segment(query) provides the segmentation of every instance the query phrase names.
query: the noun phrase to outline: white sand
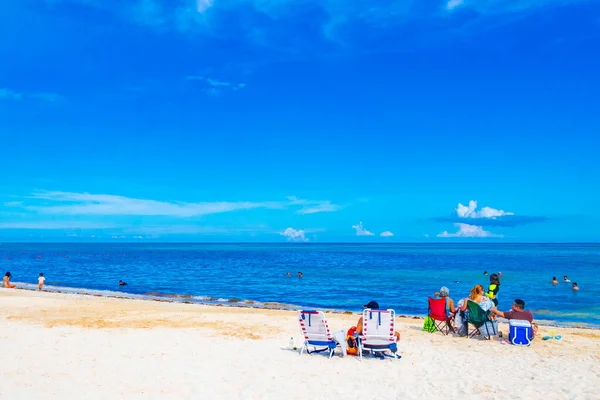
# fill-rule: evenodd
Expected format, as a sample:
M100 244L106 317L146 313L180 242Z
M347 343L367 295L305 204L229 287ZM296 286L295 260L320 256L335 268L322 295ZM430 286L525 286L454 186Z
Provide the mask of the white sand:
M397 361L368 358L361 363L354 357L328 359L322 355L300 355L286 349L291 335L301 344L294 312L203 306L0 289L0 399L127 399L150 398L261 399L428 399L435 397L509 399L598 399L600 386L600 331L593 330L541 327L540 337L552 331L564 336L562 340L541 341L537 338L531 348L501 345L498 339L492 342L426 333L420 330L422 320L398 320L402 337L400 348L403 358ZM346 329L357 322L357 315L328 314L332 330Z

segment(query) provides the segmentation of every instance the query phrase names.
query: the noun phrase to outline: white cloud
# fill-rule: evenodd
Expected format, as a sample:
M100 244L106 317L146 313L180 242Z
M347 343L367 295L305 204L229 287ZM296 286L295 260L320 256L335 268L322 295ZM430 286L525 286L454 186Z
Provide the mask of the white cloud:
M381 237L392 237L394 236L392 232L390 231L385 231L380 234Z
M361 222L357 225L353 225L352 228L356 230L356 235L359 236L374 236L374 233L371 232L365 229L364 230L363 223Z
M290 227L288 228L280 234L288 239L288 241L301 242L307 242L309 239L305 237L305 231L303 230L296 230Z
M437 237L444 238L462 237L465 238L498 237L502 237L502 235L497 235L485 230L480 226L473 225L461 223L455 223L454 226L458 228L458 231L451 233L445 231L437 235Z
M505 216L510 216L514 215L514 213L496 209L489 207L483 207L480 211L476 211L478 204L476 200L471 200L467 206L459 203L456 209L457 216L461 218L495 218Z
M452 10L463 5L464 4L464 0L451 0L447 2L446 9L448 10Z

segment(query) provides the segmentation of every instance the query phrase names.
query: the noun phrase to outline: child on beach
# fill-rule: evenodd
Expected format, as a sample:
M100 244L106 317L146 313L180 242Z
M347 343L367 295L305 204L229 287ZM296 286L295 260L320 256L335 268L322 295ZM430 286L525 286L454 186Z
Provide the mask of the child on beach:
M15 288L16 286L16 284L10 282L10 280L12 276L10 272L6 272L6 273L3 279L3 285L1 285L5 288Z
M500 282L499 277L497 274L492 274L490 277L490 284L487 291L486 295L493 303L497 308L498 304L497 294L499 291Z
M42 291L45 282L45 278L43 274L44 273L40 273L39 275L38 282L38 290L41 291Z

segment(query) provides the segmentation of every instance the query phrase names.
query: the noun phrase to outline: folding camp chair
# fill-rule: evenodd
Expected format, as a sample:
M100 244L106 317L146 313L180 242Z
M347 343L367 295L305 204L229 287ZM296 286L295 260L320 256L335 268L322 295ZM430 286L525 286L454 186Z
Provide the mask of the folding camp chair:
M299 310L297 313L299 323L302 334L304 338L304 343L299 354L302 355L305 350L309 354L327 351L330 359L331 358L338 344L334 339L330 332L324 313L322 311L308 310ZM309 346L313 347L312 351L309 350Z
M446 302L446 298L434 299L428 296L428 316L433 319L436 327L441 333L447 335L451 332L456 332L450 323L453 319L447 315Z
M489 311L485 312L478 304L468 299L467 305L469 313L467 319L468 324L474 325L474 329L469 333L467 329L467 337L473 337L478 334L480 334L488 340L492 340L487 329L484 330L480 328L489 321Z
M363 350L370 350L371 355L383 357L386 356L396 359L400 358L397 354L397 345L395 339L395 311L391 309L384 310L364 309L362 319L363 323L362 334L359 338L358 343L358 348L361 362ZM386 351L390 351L393 355L387 355Z

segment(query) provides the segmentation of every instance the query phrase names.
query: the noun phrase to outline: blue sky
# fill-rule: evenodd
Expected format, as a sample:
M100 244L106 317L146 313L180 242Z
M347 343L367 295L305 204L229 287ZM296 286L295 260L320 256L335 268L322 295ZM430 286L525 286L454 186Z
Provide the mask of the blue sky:
M0 241L319 241L599 241L600 223L600 138L600 52L600 2L543 0L534 1L272 0L0 0L0 222Z

